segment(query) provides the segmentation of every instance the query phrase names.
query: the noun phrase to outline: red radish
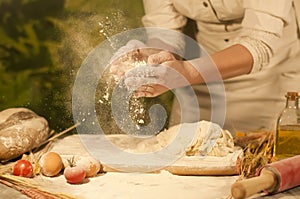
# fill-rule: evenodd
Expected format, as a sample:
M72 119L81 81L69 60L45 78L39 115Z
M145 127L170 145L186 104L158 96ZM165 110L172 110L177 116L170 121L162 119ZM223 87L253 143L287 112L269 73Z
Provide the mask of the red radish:
M30 161L23 159L16 161L14 165L13 166L13 175L25 177L29 177L28 178L33 176L33 167L31 163L30 162Z
M82 182L85 178L86 174L85 170L80 167L76 166L72 167L68 166L64 171L64 175L68 183L73 184L77 184L82 183Z
M70 160L68 160L70 166L66 167L64 171L64 176L66 179L68 183L73 184L77 184L82 183L86 176L86 171L82 168L75 165L74 161L74 157Z

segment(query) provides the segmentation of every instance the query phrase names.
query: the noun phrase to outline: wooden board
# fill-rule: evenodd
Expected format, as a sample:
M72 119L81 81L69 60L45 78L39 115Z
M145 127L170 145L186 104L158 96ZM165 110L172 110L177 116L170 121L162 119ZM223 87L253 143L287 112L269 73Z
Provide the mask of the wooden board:
M241 149L237 148L235 152L223 157L208 156L204 157L192 156L185 156L175 162L171 165L167 166L161 169L166 170L173 174L180 175L233 175L237 174L236 163L238 156L242 153ZM53 147L49 150L57 152L63 156L61 157L69 157L75 155L89 155L89 153L86 149L81 141L82 136L90 136L92 140L94 135L72 135L56 141L53 145ZM121 147L126 148L131 148L137 145L138 139L130 136L124 135L114 135L110 136L110 141L121 143ZM104 171L108 172L119 171L108 165L103 165ZM131 171L134 171L134 166L130 165L118 165L125 167L132 167ZM143 167L147 167L147 165L135 165L140 168Z

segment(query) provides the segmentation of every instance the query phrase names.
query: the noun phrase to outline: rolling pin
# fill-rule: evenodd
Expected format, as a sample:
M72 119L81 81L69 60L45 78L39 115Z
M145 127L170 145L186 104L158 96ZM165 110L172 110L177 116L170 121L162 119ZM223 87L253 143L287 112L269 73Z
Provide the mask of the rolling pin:
M264 191L268 194L272 194L284 191L289 189L300 185L300 155L298 155L293 157L284 159L267 165L262 168L258 174L259 176L240 181L234 183L231 188L231 192L232 196L236 199L241 199L246 198L262 191Z

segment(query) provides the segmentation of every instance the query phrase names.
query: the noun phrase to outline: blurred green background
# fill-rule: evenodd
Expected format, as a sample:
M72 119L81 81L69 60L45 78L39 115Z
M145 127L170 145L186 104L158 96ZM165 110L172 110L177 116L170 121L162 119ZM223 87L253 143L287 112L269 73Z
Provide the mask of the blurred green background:
M142 0L52 0L48 1L44 0L0 0L0 110L12 107L26 107L45 117L48 121L51 128L59 131L73 125L71 109L71 95L72 87L77 70L90 51L102 41L106 39L104 35L99 33L100 28L99 22L106 23L107 27L106 32L108 36L116 34L127 29L142 27L141 20L143 13Z

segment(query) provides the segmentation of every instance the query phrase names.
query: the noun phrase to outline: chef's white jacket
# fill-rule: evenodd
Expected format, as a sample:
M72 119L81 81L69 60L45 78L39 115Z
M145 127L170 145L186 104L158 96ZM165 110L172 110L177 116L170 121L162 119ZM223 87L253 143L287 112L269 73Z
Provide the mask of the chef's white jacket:
M287 91L300 91L300 58L299 31L294 6L292 0L195 0L144 0L145 15L142 20L145 27L158 27L181 31L187 22L187 18L194 20L197 25L196 41L210 54L235 44L240 44L246 47L253 56L254 62L251 73L249 74L224 80L224 84L226 93L226 111L224 128L231 130L234 134L235 130L243 131L260 130L258 129L274 130L276 124L276 120L280 112L285 107L285 100L284 96ZM200 118L206 120L211 120L210 96L217 96L219 93L208 93L205 85L196 85L194 88L199 100L200 114ZM172 125L180 122L180 106L174 104L170 123ZM176 46L176 41L180 47L182 41L179 39L174 41L173 45ZM234 57L228 57L228 59L234 59ZM195 107L190 108L191 112Z

